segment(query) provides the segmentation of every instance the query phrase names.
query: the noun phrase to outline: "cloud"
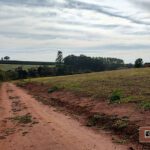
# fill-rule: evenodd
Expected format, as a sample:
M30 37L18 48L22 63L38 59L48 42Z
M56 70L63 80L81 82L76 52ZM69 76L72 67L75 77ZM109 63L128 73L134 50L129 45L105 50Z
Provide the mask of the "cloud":
M133 3L137 6L138 6L144 10L146 9L146 10L150 12L150 1L148 0L128 0Z
M150 54L150 47L149 43L150 27L149 12L145 11L145 7L149 7L145 0L143 1L138 0L126 1L114 0L116 1L108 0L104 0L100 2L99 0L28 0L0 0L0 51L1 55L9 55L9 53L14 56L24 59L28 59L24 57L20 57L21 54L33 52L40 60L42 52L44 60L49 59L46 55L57 53L57 49L62 49L66 55L71 53L80 54L82 53L93 56L104 56L113 54L113 53L126 59L129 55L130 51L139 51L146 51L148 57ZM142 57L145 57L144 53ZM125 56L121 55L125 54Z
M150 22L146 22L144 21L138 20L128 15L124 15L119 12L117 13L118 12L113 12L108 9L105 8L107 7L98 5L86 3L81 1L77 1L71 0L69 1L68 2L68 6L69 8L84 9L97 12L100 13L102 13L109 16L114 17L125 19L137 24L139 24L150 25Z

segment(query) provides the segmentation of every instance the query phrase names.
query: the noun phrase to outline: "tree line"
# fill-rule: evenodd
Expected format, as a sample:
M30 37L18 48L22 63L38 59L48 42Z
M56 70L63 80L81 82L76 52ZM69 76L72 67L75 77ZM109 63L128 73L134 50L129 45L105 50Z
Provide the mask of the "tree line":
M70 55L64 58L64 64L65 68L68 73L74 73L72 74L76 73L91 72L103 71L108 70L114 70L120 68L124 66L124 61L122 59L112 58L93 57L88 57L84 55L77 56L73 55Z
M0 81L8 80L10 79L12 80L29 78L38 77L54 76L65 75L77 74L82 73L86 73L103 71L110 70L114 70L126 67L128 68L132 68L134 66L131 64L124 64L124 62L122 59L112 58L94 57L90 57L83 55L78 56L72 55L66 56L68 57L63 58L63 53L60 51L58 51L56 60L55 65L54 65L51 67L47 65L36 67L31 68L27 70L23 69L22 67L18 67L14 70L10 70L3 72L5 71L0 71ZM137 59L135 62L135 66L137 67L141 67L143 60L141 59Z

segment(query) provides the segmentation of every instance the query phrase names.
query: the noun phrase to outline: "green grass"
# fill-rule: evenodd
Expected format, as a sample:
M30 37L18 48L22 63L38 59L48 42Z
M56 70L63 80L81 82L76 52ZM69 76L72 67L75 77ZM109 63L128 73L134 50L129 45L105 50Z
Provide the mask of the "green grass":
M40 66L41 65L25 65L11 64L0 64L0 70L6 71L11 70L15 70L17 68L21 66L24 70L27 70L31 68L36 68ZM49 65L49 67L53 67L53 65Z
M109 100L115 90L117 90L121 91L122 95L120 101L120 103L138 102L149 101L150 99L150 68L144 68L140 69L129 69L113 71L109 71L96 73L92 73L75 75L65 76L53 77L39 78L31 79L30 81L36 82L40 82L49 84L52 86L56 86L60 88L63 88L70 91L84 94L91 97L96 98Z

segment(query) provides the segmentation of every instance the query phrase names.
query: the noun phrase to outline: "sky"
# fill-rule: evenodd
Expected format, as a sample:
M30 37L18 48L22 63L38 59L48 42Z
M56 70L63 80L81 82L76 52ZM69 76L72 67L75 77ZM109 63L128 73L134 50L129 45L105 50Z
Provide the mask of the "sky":
M62 50L64 57L71 54L78 55L82 54L94 57L110 57L121 58L127 63L133 63L136 58L143 58L144 62L150 62L150 0L0 0L0 57L9 56L14 60L52 61L55 61L57 54L57 50Z

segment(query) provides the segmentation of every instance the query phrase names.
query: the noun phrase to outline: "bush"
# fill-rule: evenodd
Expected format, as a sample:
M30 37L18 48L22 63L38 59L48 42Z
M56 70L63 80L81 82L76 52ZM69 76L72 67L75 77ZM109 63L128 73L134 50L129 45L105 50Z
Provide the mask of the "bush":
M150 101L145 101L141 103L141 107L145 110L150 110Z
M110 103L120 103L121 98L122 96L122 92L120 90L117 90L113 91L113 92L110 98Z

